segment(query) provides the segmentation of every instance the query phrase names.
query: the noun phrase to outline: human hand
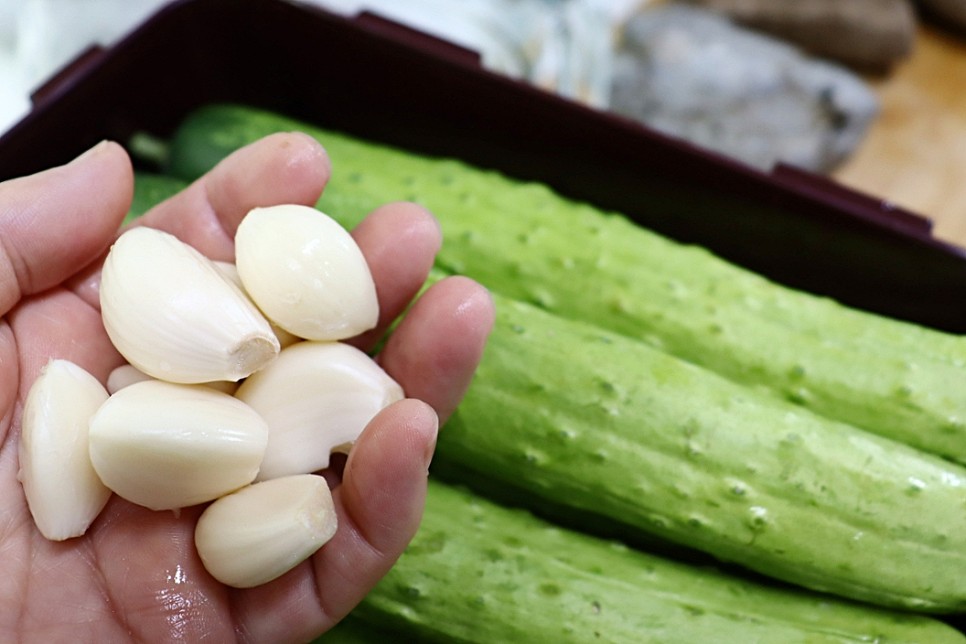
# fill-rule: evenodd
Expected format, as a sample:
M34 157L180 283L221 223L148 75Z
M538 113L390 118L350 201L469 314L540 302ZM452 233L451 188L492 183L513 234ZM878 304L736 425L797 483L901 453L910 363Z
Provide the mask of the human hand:
M492 302L484 288L466 278L452 277L435 284L415 302L377 357L380 363L404 388L408 397L386 409L369 424L342 468L326 473L337 484L333 494L340 521L336 536L313 557L274 582L248 590L231 589L214 581L202 566L193 546L193 527L202 507L155 513L114 496L84 536L62 542L47 541L34 527L17 474L20 413L28 389L50 357L71 359L105 383L108 373L124 361L113 348L101 323L97 291L100 265L130 204L133 183L131 163L121 146L104 142L70 164L0 185L0 486L0 641L303 641L312 639L344 617L386 573L415 534L424 506L427 469L439 427L458 404L476 368L493 320ZM328 178L331 167L323 149L306 135L287 133L270 136L235 153L183 192L151 210L137 222L169 231L214 259L232 260L234 227L251 207L284 203L315 204ZM425 279L442 239L431 215L411 204L398 203L380 207L352 232L371 266L380 302L380 327L352 342L367 349L412 300Z

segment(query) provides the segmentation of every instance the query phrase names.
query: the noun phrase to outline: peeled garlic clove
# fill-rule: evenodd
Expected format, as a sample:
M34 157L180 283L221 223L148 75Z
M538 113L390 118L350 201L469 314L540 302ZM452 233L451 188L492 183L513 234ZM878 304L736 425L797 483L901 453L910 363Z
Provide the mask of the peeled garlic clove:
M119 389L137 382L155 379L150 376L142 372L132 365L126 364L116 368L109 374L107 382L107 389L109 394L116 393ZM233 394L237 388L237 383L228 381L213 381L215 382L199 383L225 393L229 394Z
M233 395L240 383L228 381L214 381L212 382L200 383L200 386L205 386L226 394Z
M369 422L380 410L405 396L402 388L365 353L345 343L304 341L285 348L272 364L248 378L240 386L235 395L254 409L265 419L269 427L269 438L258 481L286 475L315 472L328 466L331 453L351 445Z
M266 316L279 326L298 337L313 340L338 340L352 337L374 327L378 319L378 304L374 282L364 256L349 233L333 219L311 207L297 204L252 209L239 225L235 238L236 265L246 291Z
M280 346L266 319L240 290L223 277L210 260L172 235L152 228L138 227L124 232L111 248L103 267L100 288L100 299L104 326L114 345L130 364L154 378L181 383L240 380L275 358Z
M245 292L238 270L235 264L229 262L215 261L214 263L221 273L241 290ZM269 320L269 324L279 341L281 349L302 339L276 325L273 321Z
M254 484L214 501L199 517L195 531L196 548L204 566L215 579L227 585L240 588L254 587L276 579L307 559L332 538L337 528L337 518L328 484L322 476L297 475Z
M109 394L115 393L122 388L135 383L152 379L152 377L146 374L130 364L125 364L119 366L112 370L107 379L107 390Z
M105 484L122 498L154 510L181 508L208 501L235 490L254 480L266 449L268 430L265 420L239 399L202 385L181 385L158 380L148 380L124 387L110 397L93 416L90 425L90 458L97 473Z
M83 535L109 499L110 491L100 480L90 462L88 446L88 425L91 418L108 397L107 391L91 374L70 361L56 359L48 362L32 385L25 400L19 446L20 478L31 514L38 529L48 539L57 541Z

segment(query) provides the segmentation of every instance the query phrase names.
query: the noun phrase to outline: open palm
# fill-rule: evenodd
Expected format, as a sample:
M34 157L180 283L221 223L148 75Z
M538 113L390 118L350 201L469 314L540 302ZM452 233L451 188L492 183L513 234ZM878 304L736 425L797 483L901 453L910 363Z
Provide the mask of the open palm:
M0 641L306 641L324 631L350 611L390 568L417 530L425 497L426 474L438 427L457 405L476 368L492 322L492 304L486 291L472 280L453 277L435 284L410 308L377 359L404 388L408 398L386 409L369 424L340 473L331 474L340 523L336 537L312 558L273 583L245 591L223 587L205 572L193 547L193 526L201 508L156 513L113 497L84 537L50 543L34 528L17 475L20 413L26 392L44 364L52 357L71 359L103 381L122 360L108 340L100 319L97 290L100 264L130 203L133 179L130 161L120 145L103 142L71 164L0 184L0 486ZM306 135L287 133L273 135L237 152L189 188L145 214L140 223L169 231L216 260L233 259L232 235L239 220L251 207L288 203L315 204L328 178L331 167L323 149ZM405 310L422 285L441 241L435 219L413 204L396 203L377 209L352 233L370 262L381 306L380 328L353 342L367 349L393 319Z

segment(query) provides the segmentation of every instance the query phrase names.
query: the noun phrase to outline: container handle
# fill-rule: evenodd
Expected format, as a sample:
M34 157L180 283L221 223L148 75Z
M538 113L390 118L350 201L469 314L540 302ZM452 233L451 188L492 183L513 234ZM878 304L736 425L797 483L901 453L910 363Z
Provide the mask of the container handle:
M906 210L889 201L884 201L853 190L829 178L805 171L787 164L778 163L771 173L774 179L793 189L806 192L827 200L834 200L838 207L851 212L859 217L893 229L913 234L931 236L933 223L929 218Z
M84 71L90 68L104 55L105 51L102 46L94 44L89 46L63 66L30 94L30 101L33 109L50 100L71 85L82 75Z

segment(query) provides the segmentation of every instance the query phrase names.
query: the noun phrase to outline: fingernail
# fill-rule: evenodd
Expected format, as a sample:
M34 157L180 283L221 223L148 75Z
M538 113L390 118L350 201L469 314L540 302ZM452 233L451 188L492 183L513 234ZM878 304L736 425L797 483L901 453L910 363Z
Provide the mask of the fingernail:
M433 414L435 421L435 423L433 427L431 436L428 436L425 444L424 461L424 466L428 469L432 461L435 451L438 435L439 425L438 418L434 412Z
M105 138L72 160L70 164L78 163L97 155L107 147L110 142Z

